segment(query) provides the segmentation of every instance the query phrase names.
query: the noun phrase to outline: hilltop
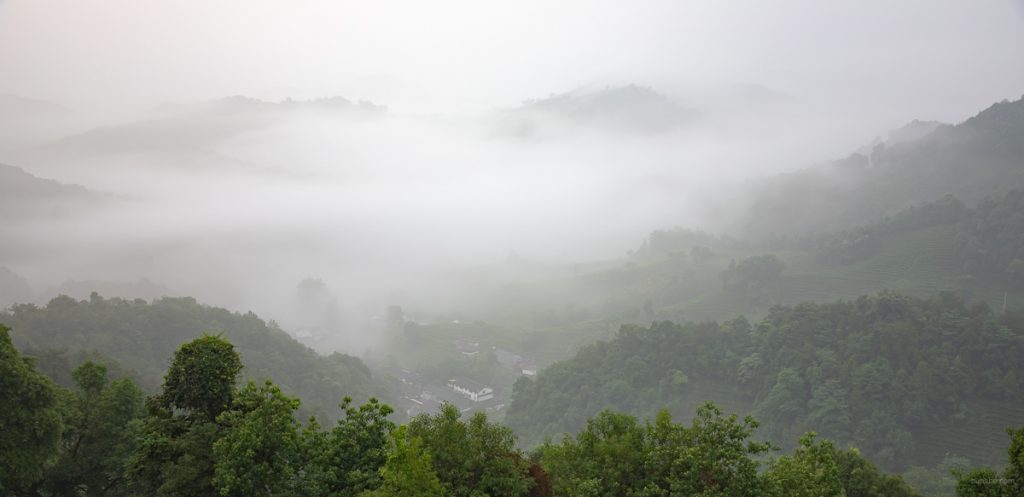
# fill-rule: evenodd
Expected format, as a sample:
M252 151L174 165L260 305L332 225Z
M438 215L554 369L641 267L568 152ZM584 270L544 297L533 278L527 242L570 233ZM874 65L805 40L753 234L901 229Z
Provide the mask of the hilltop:
M971 205L990 195L1024 187L1024 98L1013 101L1001 101L956 125L920 124L897 134L898 139L876 145L869 153L856 153L844 159L825 163L788 174L751 181L748 185L749 202L731 231L754 239L775 235L800 235L812 232L835 231L873 222L917 204L952 195Z
M98 356L137 381L145 391L152 392L161 384L167 361L179 344L207 333L222 334L236 345L245 366L242 377L259 381L272 377L285 390L303 400L304 415L313 414L330 419L337 414L337 405L345 395L362 400L374 397L390 399L391 386L375 377L359 358L338 353L323 356L297 342L274 323L264 321L251 312L242 314L200 304L191 298L163 298L148 302L144 300L105 299L94 293L89 300L76 300L66 296L56 297L45 306L19 305L0 315L0 322L10 327L13 341L19 348L36 357L41 369L55 379L70 378L70 373L83 359Z

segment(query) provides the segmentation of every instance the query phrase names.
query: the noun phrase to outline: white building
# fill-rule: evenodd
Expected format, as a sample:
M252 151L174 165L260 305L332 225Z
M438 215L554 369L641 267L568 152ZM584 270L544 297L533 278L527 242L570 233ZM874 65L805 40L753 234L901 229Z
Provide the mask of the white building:
M475 402L485 401L493 398L493 389L483 384L464 378L448 379L447 386L457 392Z

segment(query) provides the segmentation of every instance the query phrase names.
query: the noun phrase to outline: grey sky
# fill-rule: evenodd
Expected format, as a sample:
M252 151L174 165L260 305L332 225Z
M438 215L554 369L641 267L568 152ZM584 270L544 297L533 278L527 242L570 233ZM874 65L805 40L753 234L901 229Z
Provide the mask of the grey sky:
M145 106L164 100L208 98L231 94L308 97L335 94L378 101L397 109L438 111L514 105L520 101L589 84L639 83L673 94L687 94L724 84L759 84L814 102L838 102L895 116L956 119L998 99L1015 97L1024 91L1024 9L1020 0L782 1L601 1L419 1L219 0L215 2L171 0L5 0L0 10L0 92L64 101L80 107Z

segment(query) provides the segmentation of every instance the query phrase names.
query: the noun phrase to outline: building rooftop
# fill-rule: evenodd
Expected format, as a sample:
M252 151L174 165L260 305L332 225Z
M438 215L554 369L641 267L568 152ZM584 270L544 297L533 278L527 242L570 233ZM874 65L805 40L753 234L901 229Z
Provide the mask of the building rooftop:
M472 391L479 392L486 388L493 390L488 386L482 383L463 377L458 377L448 380L449 384L454 384Z

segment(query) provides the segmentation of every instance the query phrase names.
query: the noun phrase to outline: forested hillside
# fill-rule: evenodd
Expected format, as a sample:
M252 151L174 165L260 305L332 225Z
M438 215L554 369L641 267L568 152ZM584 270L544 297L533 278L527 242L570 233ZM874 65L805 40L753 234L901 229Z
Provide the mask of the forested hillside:
M843 450L811 433L802 436L792 454L779 454L771 443L753 435L757 420L728 415L711 403L699 406L691 424L677 423L666 410L645 423L630 415L604 411L588 421L586 429L557 443L547 443L532 454L517 449L514 432L478 413L464 421L456 408L446 403L438 414L422 414L400 427L388 419L392 408L373 399L357 408L346 397L338 422L323 426L313 418L304 423L295 416L301 401L286 395L272 380L235 385L243 362L232 344L221 336L204 335L175 349L159 392L143 400L142 392L128 379L110 381L106 367L89 361L74 369L74 387L65 390L34 370L34 361L13 347L6 327L0 326L0 406L5 414L0 423L0 494L22 497L73 495L123 496L249 496L262 494L283 496L436 497L506 496L511 497L665 497L684 495L780 497L834 495L858 497L915 497L920 495L899 477L882 473L856 450ZM1024 429L1011 432L1010 466L1004 473L1012 483L1022 470L1016 455L1024 442ZM993 469L982 468L958 479L958 496L966 497L979 480L998 476Z
M503 295L510 304L526 303L532 294L544 296L529 303L532 309L518 309L519 317L506 308L504 312L511 320L532 314L532 326L564 339L607 338L620 324L659 321L727 320L742 314L757 320L767 314L772 306L851 299L888 289L915 297L927 297L950 291L972 302L984 302L995 309L1024 310L1024 288L1021 277L1024 260L1024 191L1015 189L985 198L972 206L951 195L914 205L872 222L847 229L808 234L775 236L758 242L679 228L654 231L626 260L593 267L570 279L557 282L525 284L507 288Z
M794 441L802 432L813 430L844 445L851 444L883 468L903 471L911 465L935 465L946 455L966 456L975 462L988 462L1005 448L1002 431L1009 421L1020 422L1024 413L1024 315L1001 316L982 305L970 305L950 294L920 300L889 292L848 301L773 308L766 318L753 324L742 317L722 323L654 323L651 327L623 326L614 339L583 348L573 359L551 365L534 380L523 378L516 385L506 421L529 442L582 429L587 418L606 408L650 416L662 405L683 416L705 400L715 400L731 410L755 413L764 424L762 432L774 440ZM993 426L984 421L995 417L1003 421Z
M952 194L971 206L989 195L1024 186L1024 99L997 103L958 125L940 127L918 139L888 145L880 144L868 154L855 154L843 160L828 163L785 175L753 182L749 207L743 211L735 231L754 238L773 235L833 231L870 223L908 207Z
M105 200L104 196L78 185L65 184L54 180L39 178L17 167L0 164L0 220L15 222L66 215L86 207L99 205Z
M303 399L304 413L316 413L331 419L341 398L345 396L363 400L372 396L389 399L392 391L388 384L374 377L360 359L339 353L323 356L298 343L272 322L268 323L251 313L241 314L200 304L190 298L162 298L149 303L143 300L105 299L95 294L91 299L80 301L64 296L52 299L47 306L17 305L0 315L0 322L10 327L14 343L35 357L41 370L67 387L71 386L71 372L82 360L91 359L108 363L111 369L135 379L146 392L154 392L161 383L167 366L167 359L179 344L205 333L219 333L236 344L244 365L242 377L259 381L271 377L288 392Z

